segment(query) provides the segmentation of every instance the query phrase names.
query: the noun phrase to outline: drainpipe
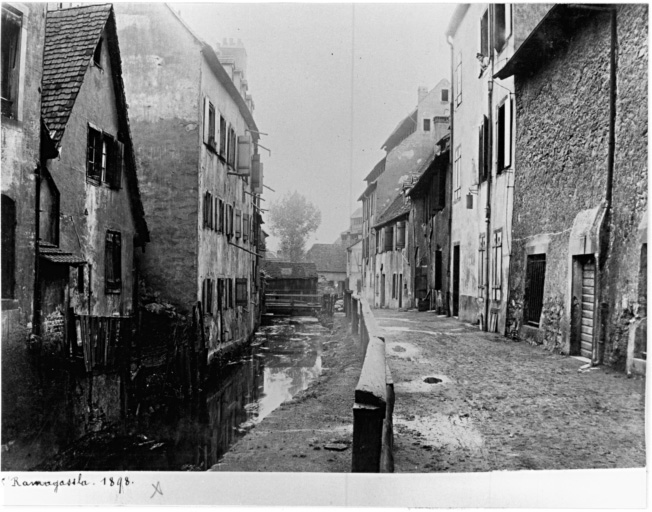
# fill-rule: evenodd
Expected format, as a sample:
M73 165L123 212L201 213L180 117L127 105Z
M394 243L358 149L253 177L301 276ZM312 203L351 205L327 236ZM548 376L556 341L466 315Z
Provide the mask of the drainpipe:
M453 173L454 143L454 104L455 92L454 55L454 47L452 37L448 35L447 42L451 50L451 84L450 107L450 127L449 162L447 172L450 172L451 178ZM451 194L449 207L448 218L449 252L447 260L447 316L452 316L451 285L452 245L452 214L453 210L452 199L452 194ZM452 179L446 185L452 189Z
M39 270L40 256L39 242L40 234L40 198L41 176L41 166L42 162L39 162L34 172L35 180L35 215L34 238L35 255L34 264L34 282L32 328L32 334L36 335L40 335L41 307L41 294Z
M607 243L600 243L601 268L607 262L609 247L608 238L611 227L613 182L615 151L615 132L616 110L617 80L616 74L617 60L617 12L615 8L610 8L610 67L609 90L609 122L607 171L605 189L606 214L603 237L607 238ZM599 320L600 330L597 349L597 364L604 364L605 338L607 332L607 319L609 306L600 299ZM602 296L602 285L598 290Z
M491 297L489 284L490 286L491 242L491 200L493 165L493 90L494 60L494 32L493 28L494 22L494 4L489 4L488 29L490 36L489 46L491 67L488 83L488 138L489 142L488 153L488 160L489 170L486 181L487 187L487 192L485 212L486 231L485 246L485 279L484 288L485 292L484 317L484 321L482 327L483 331L489 331L489 321L490 301Z

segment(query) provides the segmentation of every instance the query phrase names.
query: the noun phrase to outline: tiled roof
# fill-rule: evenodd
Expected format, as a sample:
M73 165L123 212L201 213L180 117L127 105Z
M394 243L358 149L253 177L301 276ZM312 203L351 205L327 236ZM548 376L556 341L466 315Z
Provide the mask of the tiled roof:
M385 211L382 213L374 227L380 226L390 221L409 213L410 209L410 204L401 193L399 193Z
M383 149L389 152L402 141L416 130L418 108L414 110L414 111L400 122L381 147Z
M61 139L94 51L107 21L112 8L111 4L90 5L47 12L47 16L43 66L41 114L54 140L58 145Z
M124 179L128 182L132 210L138 235L138 246L150 241L150 238L140 194L136 168L136 163L129 123L122 71L122 66L114 14L112 4L88 5L47 12L43 68L41 110L41 116L57 147L60 143L98 41L106 26L106 31L118 119L118 127L123 139L126 170Z
M73 265L77 265L86 263L85 259L80 256L63 250L51 244L41 241L39 244L39 256L53 263Z
M274 261L264 260L263 265L264 272L271 278L290 279L305 279L316 278L318 277L315 265L314 263L308 263L304 262L298 263L287 262L275 260Z
M379 176L383 173L385 169L386 159L384 156L374 167L367 176L366 176L364 180L370 183L376 180L378 176Z
M306 253L306 260L310 261L315 263L318 272L346 272L346 249L340 245L328 244L314 244Z

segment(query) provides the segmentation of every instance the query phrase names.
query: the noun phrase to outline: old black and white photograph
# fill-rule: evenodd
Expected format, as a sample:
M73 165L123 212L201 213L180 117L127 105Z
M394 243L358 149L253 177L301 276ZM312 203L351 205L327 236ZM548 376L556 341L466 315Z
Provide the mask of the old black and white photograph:
M1 469L5 504L66 503L500 507L646 507L646 429L648 154L648 3L460 3L115 2L36 3L7 1L1 3L1 268Z

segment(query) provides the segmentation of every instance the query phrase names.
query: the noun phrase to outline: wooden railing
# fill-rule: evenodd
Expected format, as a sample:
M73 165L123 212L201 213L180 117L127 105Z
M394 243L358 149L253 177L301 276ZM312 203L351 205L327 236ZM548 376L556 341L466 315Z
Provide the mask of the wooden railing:
M360 352L363 362L361 373L355 392L355 401L353 409L353 439L352 472L393 472L393 422L394 392L391 372L387 364L384 337L366 300L347 291L345 298L347 316L351 322L352 332L360 334Z

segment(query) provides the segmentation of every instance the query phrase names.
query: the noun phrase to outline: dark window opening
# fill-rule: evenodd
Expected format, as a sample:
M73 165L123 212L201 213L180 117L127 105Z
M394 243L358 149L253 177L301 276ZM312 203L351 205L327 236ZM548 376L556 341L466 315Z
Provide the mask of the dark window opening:
M483 116L483 121L479 128L479 155L478 153L479 182L481 183L487 180L489 169L489 122L487 116Z
M85 266L81 265L77 267L77 289L78 293L84 293L84 267Z
M106 293L120 293L121 289L122 263L121 238L121 232L107 231L105 247L105 289Z
M441 101L444 102L448 102L449 100L449 90L447 89L442 89L441 94Z
M508 97L505 102L498 107L496 126L496 142L497 154L496 156L497 170L498 174L511 166L511 155L512 147L511 143L512 135L512 100Z
M226 137L227 133L226 126L226 122L223 116L220 116L220 141L219 154L224 158L226 154Z
M204 314L209 315L213 315L213 303L214 283L212 279L204 279L202 287L202 300L203 310Z
M248 283L246 278L236 278L236 306L246 306L248 302Z
M503 50L508 39L511 34L511 6L507 4L496 4L495 7L494 34L494 49L498 52Z
M384 235L385 239L384 248L385 251L391 251L393 250L394 226L387 226L384 230Z
M544 286L545 280L546 259L545 254L539 254L535 255L527 255L527 262L525 292L525 320L528 325L539 326L543 303Z
M397 249L400 249L405 247L405 239L406 225L405 221L400 221L402 222L397 223L397 236L396 245Z
M484 13L481 19L480 28L480 43L479 52L482 57L489 57L489 39L488 22L488 18L489 14L487 9Z
M95 66L100 67L101 67L101 62L102 42L103 42L102 38L100 38L94 51L93 58L93 62Z
M1 249L2 285L2 299L11 299L15 298L15 246L16 216L16 206L14 200L3 194L0 199L2 212L1 223L1 231L2 245Z
M121 185L121 176L123 172L124 162L124 147L123 143L106 133L100 131L94 128L89 125L88 129L87 144L87 163L86 167L87 177L91 183L99 184L103 183L114 189L119 189Z
M431 124L430 119L424 119L423 122L423 127L424 131L430 131Z
M8 6L2 6L1 35L1 64L2 68L1 83L1 107L2 115L6 117L13 118L17 117L20 65L20 48L22 21L22 15L17 11Z

